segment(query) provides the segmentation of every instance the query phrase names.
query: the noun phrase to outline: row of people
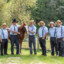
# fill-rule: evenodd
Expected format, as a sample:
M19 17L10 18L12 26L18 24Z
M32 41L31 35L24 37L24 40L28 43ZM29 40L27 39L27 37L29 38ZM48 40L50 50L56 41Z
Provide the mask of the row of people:
M51 50L51 55L54 56L54 48L56 52L57 57L58 56L62 56L63 58L64 54L64 26L62 26L62 24L61 20L57 20L56 25L57 23L57 27L55 27L55 23L54 22L50 22L49 27L50 25L49 32L48 29L45 25L45 22L44 21L40 21L38 24L40 27L38 31L38 38L40 45L42 49L42 55L46 56L46 38L48 34L50 34L50 38ZM34 49L34 54L38 54L36 52L36 39L35 41L36 27L34 26L34 22L35 21L31 20L29 28L29 40L30 54L32 54L33 53L32 50L32 44L33 42Z
M64 26L62 26L62 22L59 20L57 20L57 26L56 28L54 22L50 22L49 27L50 25L49 32L48 29L45 25L44 21L40 21L38 24L40 27L38 31L38 39L40 43L40 45L42 49L42 55L46 56L46 37L48 34L49 33L50 34L50 38L51 50L51 55L54 56L54 47L56 51L56 55L59 56L57 55L62 56L64 56ZM16 46L16 50L17 50L16 54L19 54L19 44L17 34L21 34L18 32L19 25L17 25L17 23L15 19L14 18L12 26L10 28L10 34L11 38L10 36L11 40L11 54L15 55L14 54L14 48L13 47L15 42ZM31 20L30 23L29 29L27 33L29 36L29 42L30 54L33 54L32 49L32 43L34 47L34 54L36 55L37 54L36 51L36 39L35 41L36 28L34 24L34 20ZM0 41L2 42L1 45L1 55L3 55L3 51L4 49L4 54L8 55L7 54L8 40L8 32L6 28L6 24L5 22L2 26L2 27L0 31Z

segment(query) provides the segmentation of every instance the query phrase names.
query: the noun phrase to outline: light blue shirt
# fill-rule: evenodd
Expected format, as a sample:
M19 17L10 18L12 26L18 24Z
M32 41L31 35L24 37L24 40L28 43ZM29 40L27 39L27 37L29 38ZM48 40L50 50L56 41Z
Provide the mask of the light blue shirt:
M0 31L0 35L1 39L8 39L8 33L7 29L5 29L1 28Z
M33 24L32 28L31 26L29 26L29 30L33 32L35 33L33 34L30 32L29 31L29 35L35 35L36 33L36 28Z
M53 28L49 28L49 31L50 37L56 37L56 28L54 26Z
M44 37L47 32L48 34L48 28L45 26L41 27L40 27L38 31L39 36L40 38Z
M63 38L64 36L64 26L60 26L56 28L56 34L57 38Z
M10 35L17 35L17 33L13 33L13 31L19 32L18 31L18 27L19 29L20 25L12 25L10 28Z

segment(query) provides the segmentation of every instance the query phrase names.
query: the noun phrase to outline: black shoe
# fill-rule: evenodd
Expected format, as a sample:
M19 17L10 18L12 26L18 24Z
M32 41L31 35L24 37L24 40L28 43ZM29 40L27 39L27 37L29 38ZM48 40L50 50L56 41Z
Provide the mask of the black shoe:
M53 56L55 55L50 55Z
M9 54L5 53L3 54L7 55Z
M40 54L43 55L45 54Z
M0 55L3 56L3 54Z
M37 53L33 54L36 55L37 55Z
M11 53L11 55L14 55L14 53Z
M32 55L32 53L29 54Z
M46 56L48 55L43 55Z
M19 55L19 53L15 54L18 55Z

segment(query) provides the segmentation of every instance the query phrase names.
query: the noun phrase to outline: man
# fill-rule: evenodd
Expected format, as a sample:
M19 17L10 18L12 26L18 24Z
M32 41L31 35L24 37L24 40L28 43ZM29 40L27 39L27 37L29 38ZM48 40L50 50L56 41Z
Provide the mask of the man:
M45 25L44 21L40 21L38 24L40 27L38 31L38 37L40 44L40 45L42 49L42 55L46 56L46 37L48 34L48 29Z
M32 49L32 43L34 47L34 53L36 56L36 40L35 40L36 28L34 25L34 20L32 20L30 21L29 32L29 44L30 50L30 54L33 54Z
M1 55L3 55L3 54L7 55L7 51L8 43L8 32L6 28L6 23L3 23L2 28L0 30L0 35L1 47ZM3 52L4 49L4 54Z
M58 55L57 45L56 38L56 27L55 29L54 25L55 27L54 22L50 22L49 26L50 26L49 30L50 38L51 50L51 55L54 56L54 47L55 49L57 57Z
M16 54L19 54L19 43L17 34L21 34L18 32L19 25L17 25L17 22L15 18L12 23L13 23L11 27L10 28L10 33L11 45L11 54L14 55L14 42L16 45Z
M64 26L60 25L62 24L61 20L57 20L57 24L56 33L57 42L59 54L59 56L63 56L62 57L64 56L64 51L63 53L64 47Z

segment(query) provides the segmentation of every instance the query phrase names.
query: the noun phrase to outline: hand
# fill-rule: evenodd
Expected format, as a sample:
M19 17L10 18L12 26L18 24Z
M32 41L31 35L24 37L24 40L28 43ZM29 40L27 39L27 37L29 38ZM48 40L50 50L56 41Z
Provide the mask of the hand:
M45 35L44 37L41 39L45 39Z
M29 30L28 30L29 32L31 31Z
M56 39L57 41L57 36Z
M17 34L20 34L20 32L17 32Z
M13 31L13 33L16 33L16 31Z
M0 40L1 42L1 38L0 36Z
M26 34L29 35L29 33Z
M38 39L39 41L39 36Z
M63 40L64 42L64 37Z
M2 43L2 39L0 37L0 43Z

